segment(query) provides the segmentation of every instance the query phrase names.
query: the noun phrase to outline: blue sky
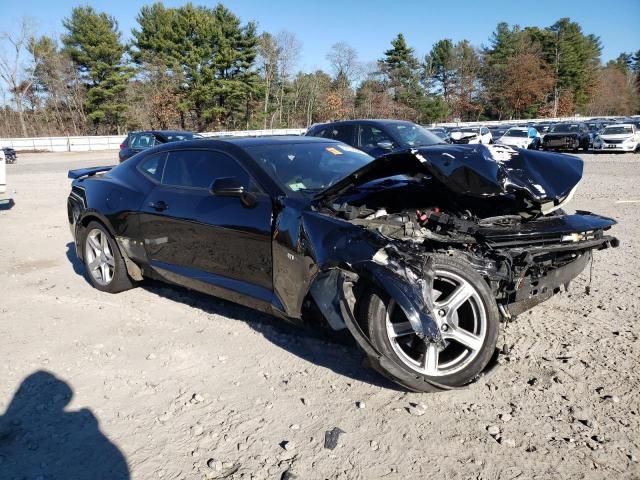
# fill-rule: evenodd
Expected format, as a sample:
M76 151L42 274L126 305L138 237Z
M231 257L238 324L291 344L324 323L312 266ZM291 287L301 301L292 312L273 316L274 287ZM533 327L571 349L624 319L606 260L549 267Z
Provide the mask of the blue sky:
M455 41L466 38L475 46L486 44L497 23L502 20L510 24L548 26L565 15L581 24L585 32L601 36L604 62L624 51L640 50L640 0L618 0L611 2L580 0L487 1L474 0L442 1L429 2L425 0L339 0L308 1L302 0L230 0L223 3L244 21L255 20L261 30L276 32L284 29L295 33L302 42L303 50L299 67L307 71L317 68L327 68L326 54L332 44L343 40L357 49L361 61L373 61L379 58L397 33L402 32L420 57L427 53L435 41L449 37ZM125 38L130 37L130 31L135 25L135 18L141 6L153 2L141 0L0 0L0 31L10 30L23 15L34 17L40 33L59 34L63 31L61 19L68 16L73 6L88 4L117 17ZM187 2L172 0L165 0L165 5L176 6ZM214 6L217 1L194 1L193 3Z

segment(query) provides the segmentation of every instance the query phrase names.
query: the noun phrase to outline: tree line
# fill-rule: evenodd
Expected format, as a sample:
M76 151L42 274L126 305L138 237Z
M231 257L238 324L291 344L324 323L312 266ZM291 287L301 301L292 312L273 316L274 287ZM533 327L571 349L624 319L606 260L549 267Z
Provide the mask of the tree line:
M459 120L503 119L587 115L622 115L640 112L640 50L623 54L603 66L601 59L602 44L597 36L584 33L580 25L566 17L547 27L523 27L499 23L485 46L474 46L467 40L439 39L422 59L399 33L377 62L361 62L355 49L342 41L329 46L326 58L331 70L306 72L297 69L303 44L293 32L259 32L255 22L244 22L221 3L213 8L191 4L171 9L158 2L141 7L129 41L125 43L116 18L89 6L75 7L62 23L64 32L59 38L36 34L30 19L24 19L14 33L0 33L1 137L55 135L120 134L129 130L148 128L161 129L220 130L305 127L316 122L348 118L400 118L425 123Z

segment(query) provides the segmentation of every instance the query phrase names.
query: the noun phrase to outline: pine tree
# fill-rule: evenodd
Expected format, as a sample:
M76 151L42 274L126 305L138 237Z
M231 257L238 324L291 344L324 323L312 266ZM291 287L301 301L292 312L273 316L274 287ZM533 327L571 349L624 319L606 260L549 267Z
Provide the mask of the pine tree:
M120 127L124 125L127 106L124 100L124 95L130 75L129 70L123 63L125 48L121 41L116 19L104 13L98 13L91 6L73 8L70 18L63 20L63 25L68 33L62 37L65 53L69 56L78 69L87 89L85 105L88 116L93 122L96 130L101 126L105 126L108 131L120 133Z
M202 130L210 125L234 127L245 126L250 122L261 87L256 73L252 68L256 57L258 40L255 23L241 24L240 19L222 5L211 8L196 6L189 3L179 8L165 8L161 3L143 7L138 16L139 29L133 30L133 59L142 65L150 57L162 62L181 80L176 95L179 99L178 108L185 114L192 114L197 129Z

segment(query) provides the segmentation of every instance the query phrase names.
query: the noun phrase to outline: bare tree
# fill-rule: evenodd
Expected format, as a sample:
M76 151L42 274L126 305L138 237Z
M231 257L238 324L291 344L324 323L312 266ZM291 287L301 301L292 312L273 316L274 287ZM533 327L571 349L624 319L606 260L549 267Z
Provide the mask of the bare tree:
M27 17L23 17L20 23L20 27L17 32L4 32L0 33L0 40L3 44L4 48L0 49L0 79L5 82L13 96L14 101L18 115L23 136L27 137L28 133L24 117L23 99L30 90L33 82L28 74L28 70L22 63L22 56L25 54L29 39L33 30L33 22Z
M272 86L277 77L278 69L279 45L272 35L266 32L261 35L258 45L257 66L263 77L265 85L264 104L264 123L263 128L267 129L267 117L269 109L269 104Z
M362 69L358 60L358 55L357 51L345 42L338 42L333 45L326 57L329 62L335 78L343 78L350 84L354 81L361 75Z
M280 83L280 87L278 97L278 119L280 124L282 124L282 120L284 93L284 87L286 82L290 81L294 68L298 64L302 49L302 44L295 34L291 32L283 30L276 35L276 42L278 49L278 72ZM271 127L273 127L274 116L271 121Z

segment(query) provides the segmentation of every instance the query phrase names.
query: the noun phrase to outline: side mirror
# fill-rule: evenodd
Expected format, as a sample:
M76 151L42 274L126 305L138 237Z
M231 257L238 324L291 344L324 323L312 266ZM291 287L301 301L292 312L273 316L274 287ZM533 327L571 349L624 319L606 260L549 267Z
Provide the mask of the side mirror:
M239 198L243 206L250 208L254 206L257 200L255 195L250 192L246 192L243 186L236 177L222 177L213 181L213 182L210 188L210 193L215 196L235 197Z
M214 180L210 188L210 194L218 196L227 196L240 197L244 192L244 188L236 177L222 177Z
M377 143L377 146L385 150L392 150L393 148L393 143L389 141L382 141Z

